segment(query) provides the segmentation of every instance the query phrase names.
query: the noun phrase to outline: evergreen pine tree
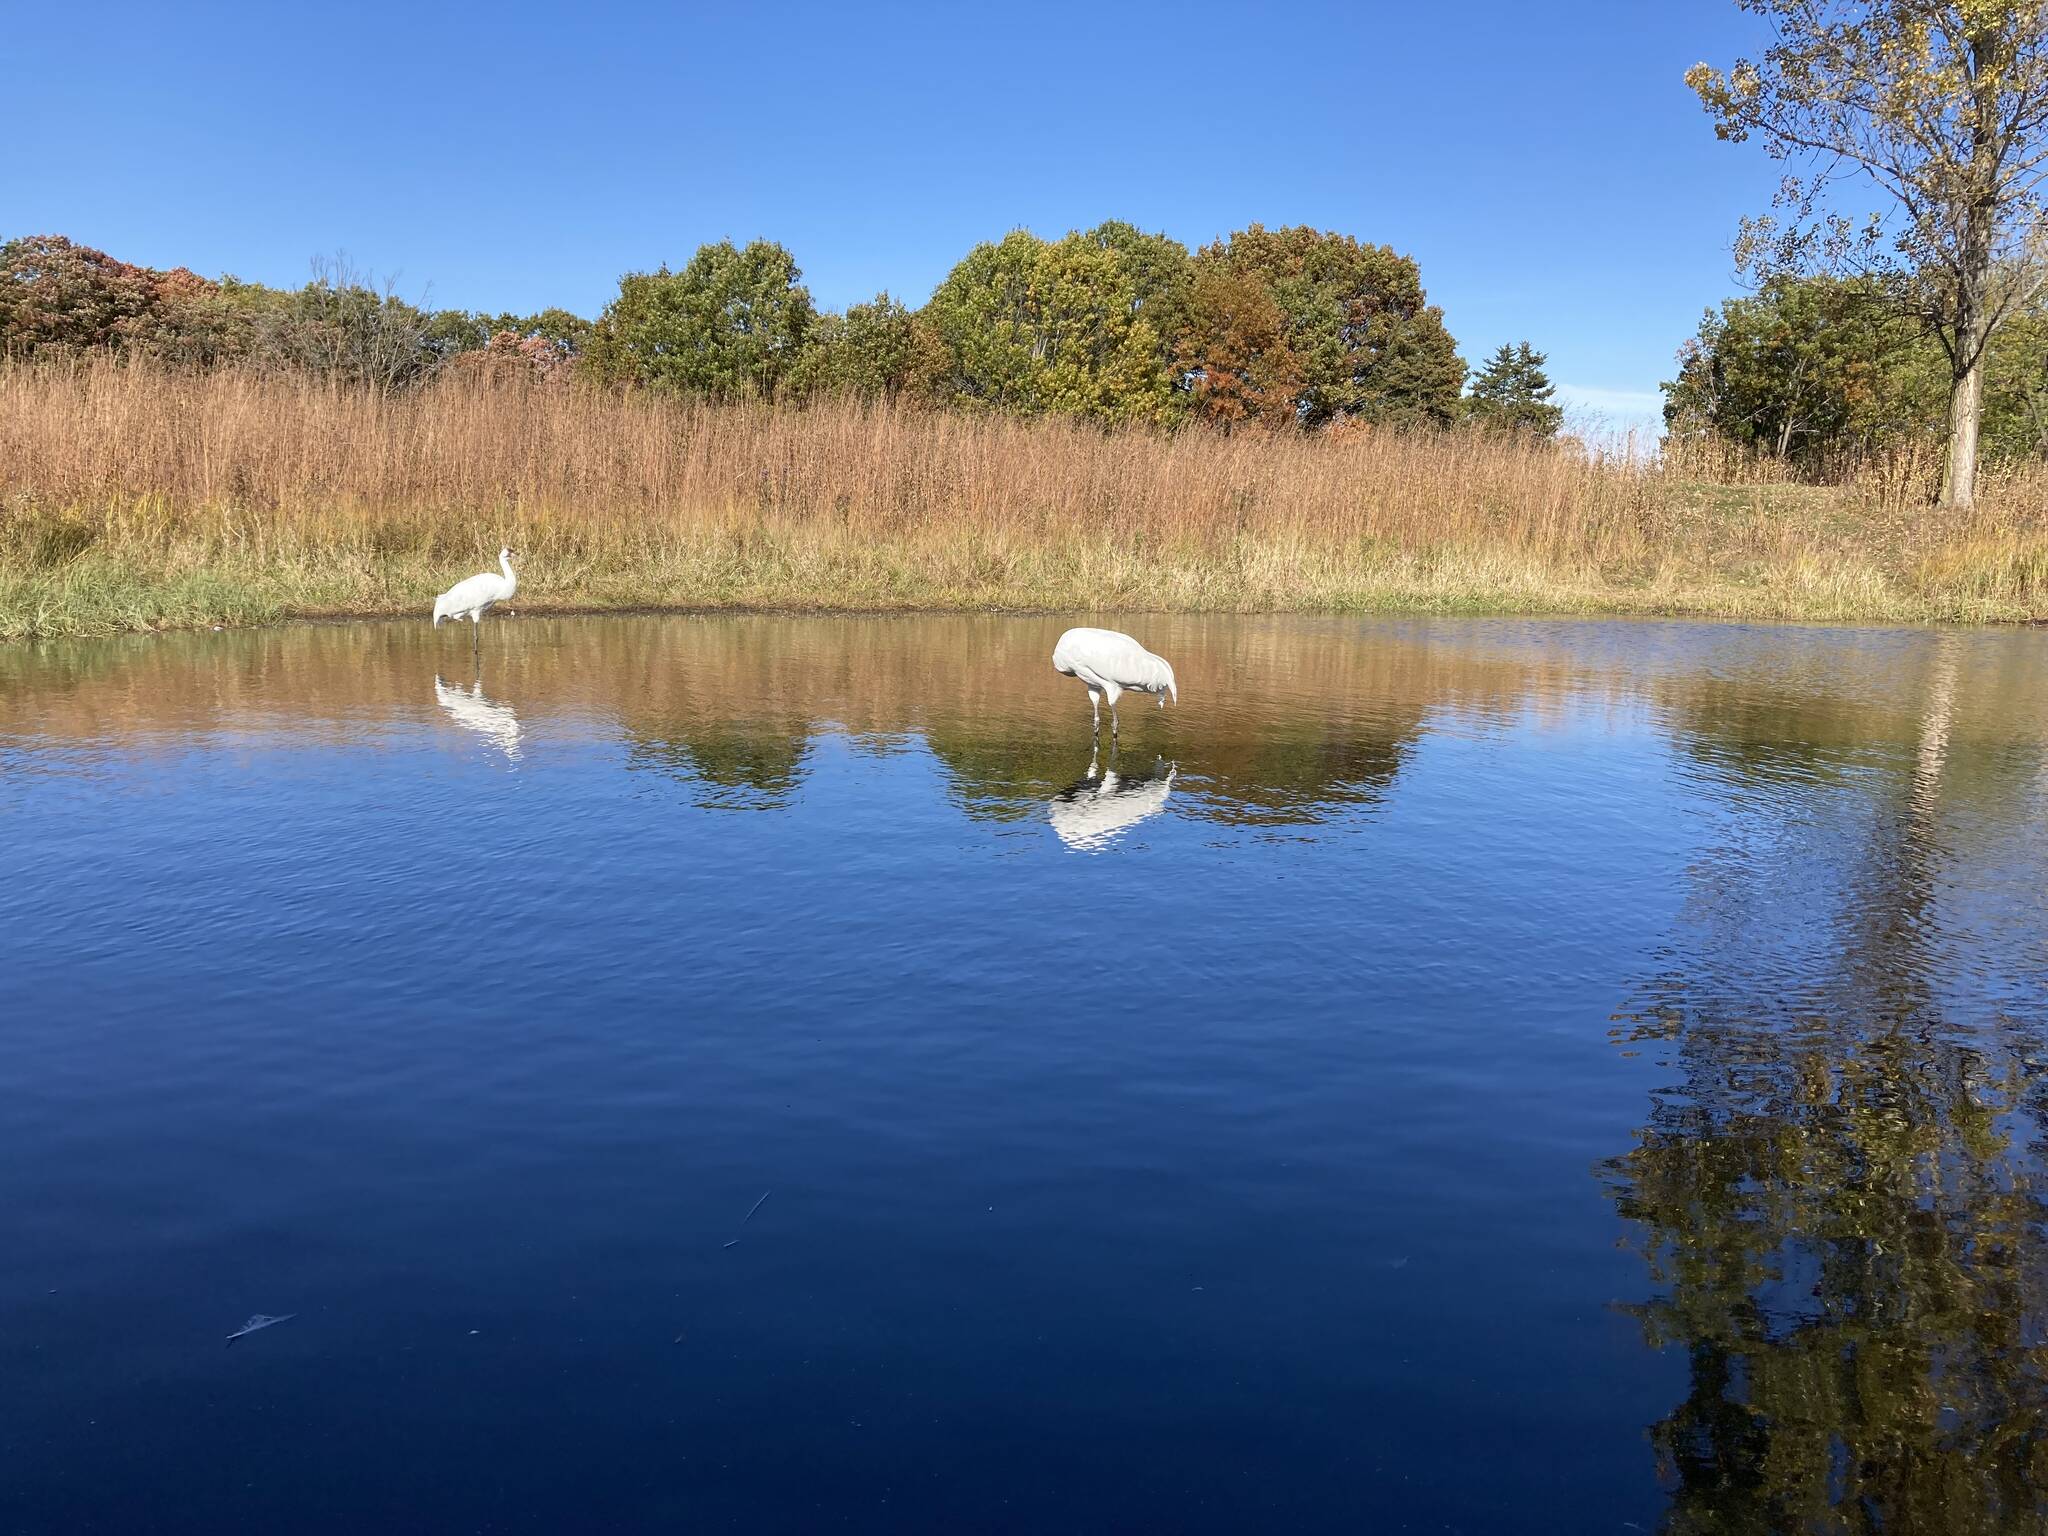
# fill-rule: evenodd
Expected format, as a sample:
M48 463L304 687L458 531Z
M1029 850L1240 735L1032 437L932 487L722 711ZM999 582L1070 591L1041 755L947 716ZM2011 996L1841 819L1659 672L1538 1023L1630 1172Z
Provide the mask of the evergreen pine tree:
M1512 346L1504 342L1475 374L1465 406L1468 418L1479 425L1506 430L1526 432L1545 439L1555 435L1562 423L1564 411L1552 401L1556 390L1543 368L1548 358L1525 342Z

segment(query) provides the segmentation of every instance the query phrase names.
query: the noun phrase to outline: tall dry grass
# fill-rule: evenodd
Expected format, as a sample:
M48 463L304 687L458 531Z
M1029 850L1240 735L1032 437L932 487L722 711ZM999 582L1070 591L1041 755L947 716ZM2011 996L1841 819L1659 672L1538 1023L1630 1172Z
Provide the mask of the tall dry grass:
M510 542L524 553L522 604L544 607L686 606L1536 610L1717 612L1796 617L2011 617L2029 613L2048 578L2048 484L2038 475L1993 479L1983 507L1967 515L1933 513L1910 474L1829 490L1783 484L1751 467L1726 484L1699 479L1697 468L1469 434L1272 437L1103 432L1077 423L863 408L717 406L472 378L391 397L277 375L190 373L98 359L59 367L0 364L0 636L38 635L333 613L406 612Z

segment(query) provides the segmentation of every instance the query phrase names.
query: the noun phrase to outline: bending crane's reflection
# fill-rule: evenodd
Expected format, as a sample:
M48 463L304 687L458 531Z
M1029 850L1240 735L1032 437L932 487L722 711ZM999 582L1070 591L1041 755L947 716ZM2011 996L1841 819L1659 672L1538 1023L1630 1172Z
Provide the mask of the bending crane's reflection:
M521 726L513 707L489 699L483 694L480 677L467 690L447 683L437 675L434 684L436 701L455 723L488 739L511 762L517 762L521 755Z
M1067 847L1079 850L1097 850L1164 808L1178 769L1155 757L1152 773L1133 778L1118 775L1113 752L1109 770L1102 773L1097 759L1092 756L1086 777L1051 801L1047 811L1054 832Z

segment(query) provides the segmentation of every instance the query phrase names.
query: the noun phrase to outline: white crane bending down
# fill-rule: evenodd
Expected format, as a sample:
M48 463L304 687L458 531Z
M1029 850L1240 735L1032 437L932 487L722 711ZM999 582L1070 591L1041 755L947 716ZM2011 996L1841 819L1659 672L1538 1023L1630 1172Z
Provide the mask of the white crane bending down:
M497 603L509 600L517 591L517 577L512 565L513 551L507 546L499 551L502 574L486 572L471 576L457 583L436 599L433 610L433 623L436 628L445 619L460 620L467 617L473 624L473 651L479 644L480 620L485 611Z
M1151 653L1130 636L1114 631L1086 627L1067 630L1056 644L1052 659L1056 671L1082 680L1090 693L1095 732L1099 734L1101 701L1106 695L1112 712L1112 737L1118 734L1117 702L1122 692L1129 691L1159 695L1162 709L1169 694L1177 705L1177 688L1172 667L1162 658Z

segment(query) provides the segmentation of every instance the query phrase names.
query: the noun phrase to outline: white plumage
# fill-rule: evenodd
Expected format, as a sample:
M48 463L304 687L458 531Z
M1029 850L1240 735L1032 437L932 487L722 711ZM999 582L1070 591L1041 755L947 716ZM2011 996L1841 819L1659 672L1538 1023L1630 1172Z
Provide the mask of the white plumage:
M1084 627L1067 630L1056 644L1052 659L1056 672L1080 679L1089 690L1095 730L1098 734L1101 702L1105 696L1111 706L1113 739L1118 731L1117 702L1124 691L1159 695L1161 709L1170 695L1177 705L1177 687L1172 667L1162 658L1147 651L1137 640L1120 632Z
M509 600L517 591L517 579L512 563L513 551L508 546L500 551L501 574L486 572L471 576L457 583L437 598L433 610L433 622L436 627L445 619L460 620L467 617L473 624L473 648L477 641L481 617L492 605Z

